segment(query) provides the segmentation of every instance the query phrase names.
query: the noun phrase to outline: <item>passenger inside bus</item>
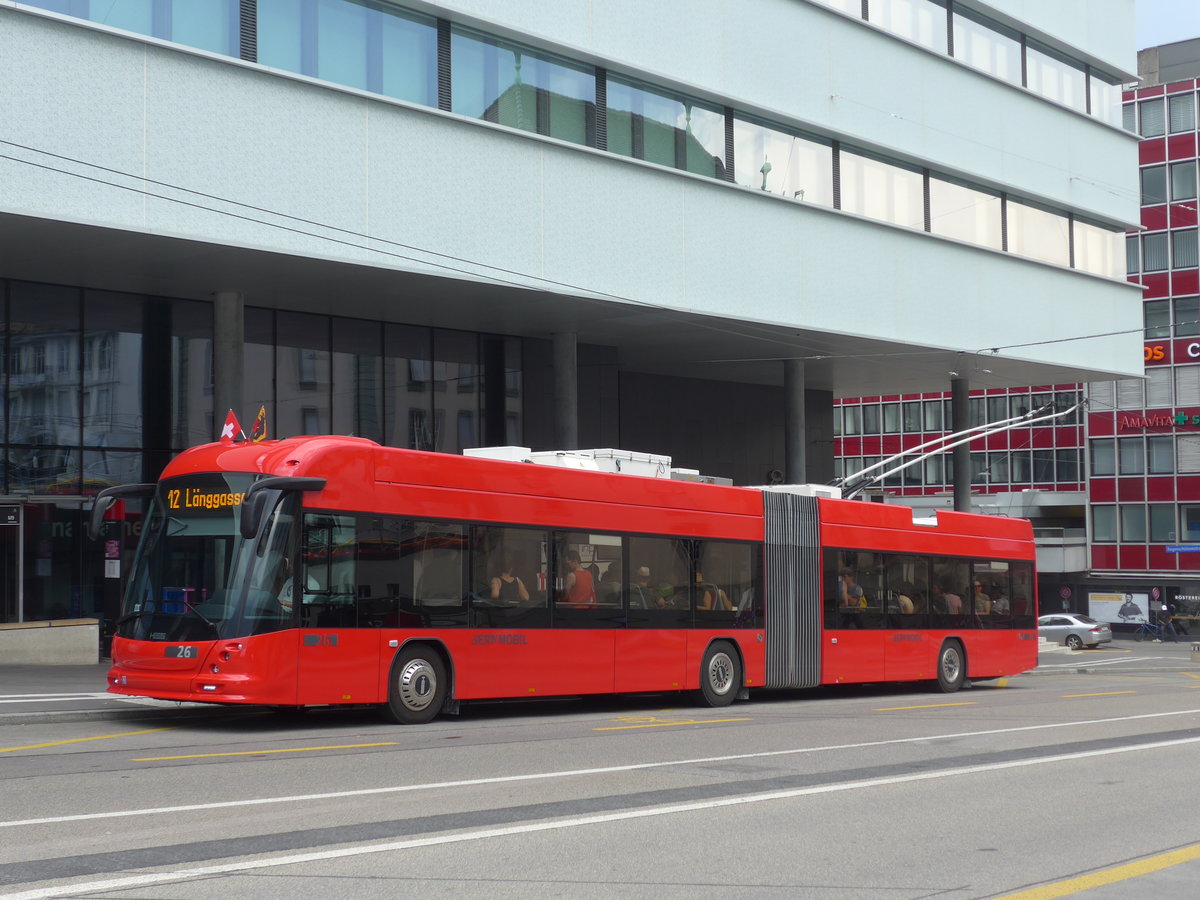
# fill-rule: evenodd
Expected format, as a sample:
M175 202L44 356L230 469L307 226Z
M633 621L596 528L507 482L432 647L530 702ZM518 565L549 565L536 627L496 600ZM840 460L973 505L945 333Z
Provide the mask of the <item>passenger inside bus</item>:
M622 590L619 561L610 561L600 578L597 594L599 603L606 606L621 606L621 595Z
M568 571L565 579L563 593L561 602L574 606L594 606L596 602L596 596L594 584L591 572L583 568L579 552L575 550L569 550L566 555Z
M732 606L726 593L723 589L716 585L705 581L702 573L697 571L695 577L697 592L701 594L701 598L697 607L698 610L731 610Z
M528 602L531 597L522 579L513 574L513 560L511 554L505 553L500 564L500 572L490 579L490 596L492 600L507 604L514 605L519 602Z
M916 592L912 584L908 582L902 582L899 587L896 597L896 611L904 615L911 615L915 613L915 605L912 597Z
M666 600L650 585L651 571L648 566L642 565L635 570L633 582L630 586L630 604L633 609L649 609L662 608Z

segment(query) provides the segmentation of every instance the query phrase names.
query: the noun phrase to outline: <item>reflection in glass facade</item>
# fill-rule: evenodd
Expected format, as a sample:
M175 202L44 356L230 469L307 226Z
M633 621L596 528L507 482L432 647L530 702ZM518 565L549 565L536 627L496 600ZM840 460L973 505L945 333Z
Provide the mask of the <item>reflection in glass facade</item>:
M755 188L805 202L829 207L833 205L833 176L832 145L827 141L805 137L739 118L734 118L735 180L739 185Z
M721 111L695 101L609 76L607 84L608 109L607 113L608 149L615 153L714 178L724 178L724 116Z
M451 37L452 71L452 110L457 113L589 146L596 144L595 98L595 76L592 70L559 61L518 46L456 28Z
M947 53L947 17L946 4L937 0L872 0L869 4L869 21L903 38L940 53Z
M955 7L953 18L954 57L975 68L1015 85L1022 84L1021 42L1019 33L992 21L966 8Z
M1072 222L1074 247L1074 264L1077 269L1108 277L1119 277L1121 273L1121 258L1122 236L1107 229L1079 220Z
M953 182L933 177L929 180L930 232L999 250L1003 248L1001 198L997 195L988 193Z
M28 5L145 35L225 55L239 56L239 0L89 0L20 0Z
M840 155L841 210L915 229L924 229L923 176L918 172L860 154L843 151Z
M400 10L388 3L351 0L258 0L258 63L428 106L437 106L437 32L434 18Z
M1009 250L1024 256L1064 266L1070 265L1070 221L1064 216L1035 207L1010 201L1007 205L1007 229Z
M1048 48L1040 48L1030 43L1026 49L1027 86L1036 93L1082 112L1086 112L1088 102L1085 72L1079 65L1070 61L1059 53Z

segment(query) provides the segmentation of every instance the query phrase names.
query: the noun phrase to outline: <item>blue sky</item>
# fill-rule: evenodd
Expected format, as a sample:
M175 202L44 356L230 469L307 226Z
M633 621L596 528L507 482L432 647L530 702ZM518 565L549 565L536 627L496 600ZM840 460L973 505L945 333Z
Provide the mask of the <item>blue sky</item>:
M1135 0L1137 49L1141 49L1187 39L1200 37L1200 0Z

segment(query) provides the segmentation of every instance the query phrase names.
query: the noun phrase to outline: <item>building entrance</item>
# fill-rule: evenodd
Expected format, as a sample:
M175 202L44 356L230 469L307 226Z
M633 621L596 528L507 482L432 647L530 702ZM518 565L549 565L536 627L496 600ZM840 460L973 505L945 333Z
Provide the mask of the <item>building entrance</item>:
M14 505L0 505L0 623L9 623L23 620L21 613L21 583L22 506Z

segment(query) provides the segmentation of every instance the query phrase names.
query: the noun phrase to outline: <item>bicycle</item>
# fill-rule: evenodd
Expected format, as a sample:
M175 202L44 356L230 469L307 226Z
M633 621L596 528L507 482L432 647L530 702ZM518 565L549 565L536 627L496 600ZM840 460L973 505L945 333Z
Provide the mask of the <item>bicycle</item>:
M1161 642L1164 636L1165 630L1162 625L1146 622L1141 622L1134 634L1135 641L1141 642L1148 637L1157 642Z

